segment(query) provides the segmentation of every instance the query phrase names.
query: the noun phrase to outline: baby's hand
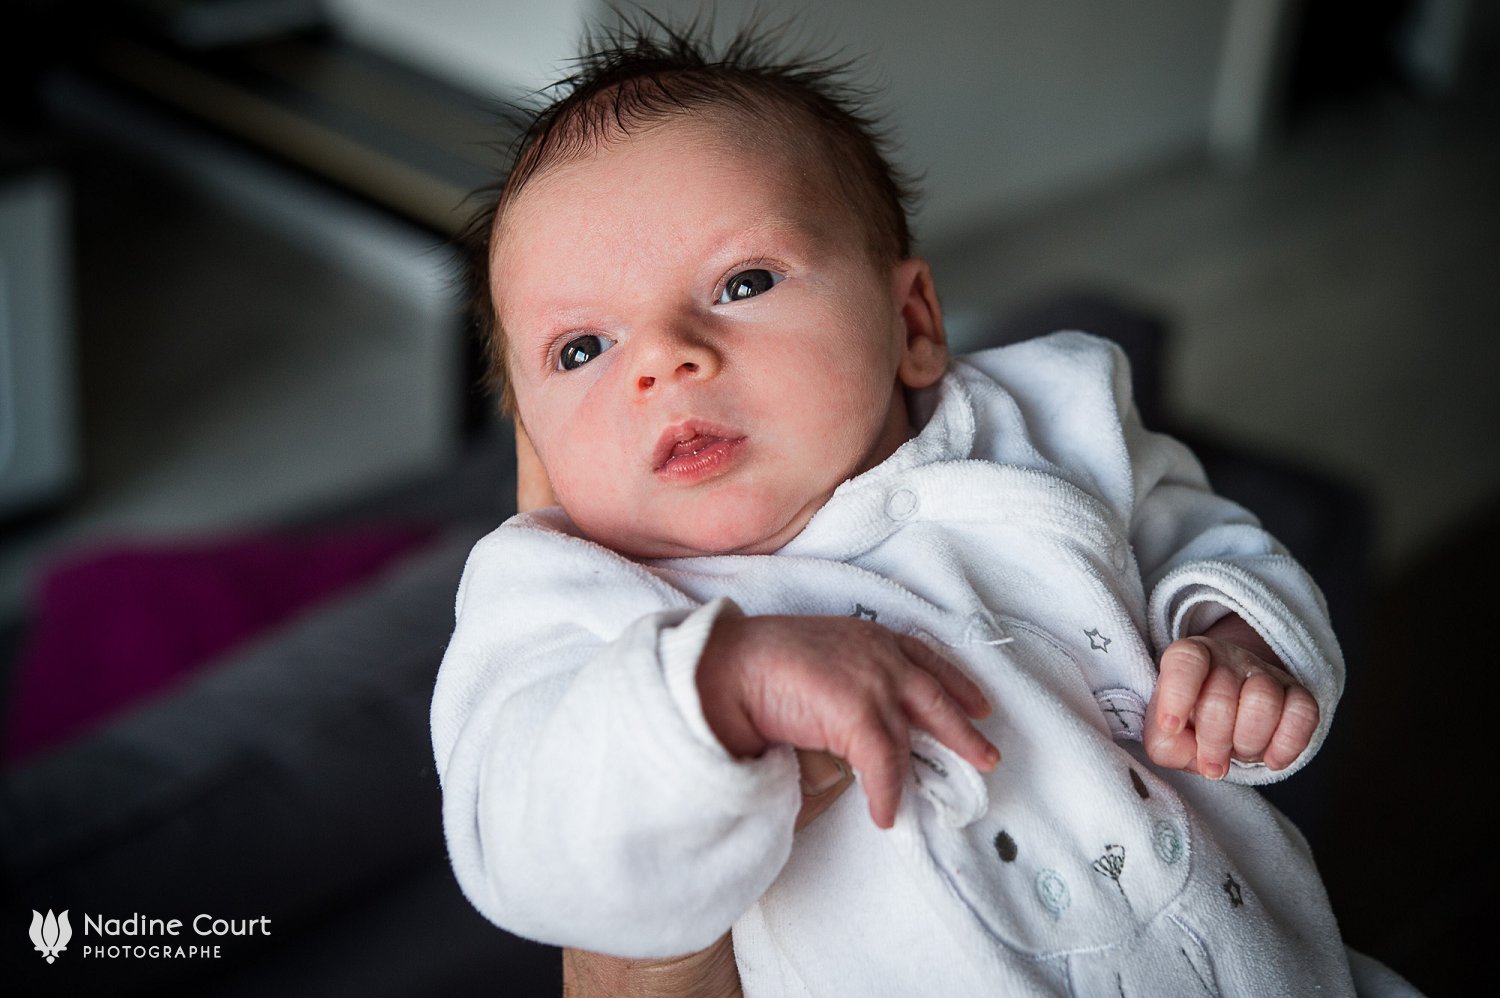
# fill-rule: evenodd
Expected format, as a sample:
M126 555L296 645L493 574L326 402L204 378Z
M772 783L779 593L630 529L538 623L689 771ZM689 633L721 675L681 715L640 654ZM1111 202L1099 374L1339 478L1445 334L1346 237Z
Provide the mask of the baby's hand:
M1319 722L1317 701L1285 669L1237 643L1205 635L1177 640L1162 653L1156 690L1147 712L1144 740L1148 755L1157 764L1220 779L1227 773L1231 756L1241 762L1263 761L1271 770L1282 770L1304 752Z
M910 755L910 725L919 726L982 771L994 768L1000 755L968 720L986 716L990 709L977 685L920 641L870 621L848 617L746 616L728 610L718 618L699 664L697 679L705 719L726 750L739 757L755 757L775 742L827 752L844 759L860 774L873 820L882 829L892 826Z

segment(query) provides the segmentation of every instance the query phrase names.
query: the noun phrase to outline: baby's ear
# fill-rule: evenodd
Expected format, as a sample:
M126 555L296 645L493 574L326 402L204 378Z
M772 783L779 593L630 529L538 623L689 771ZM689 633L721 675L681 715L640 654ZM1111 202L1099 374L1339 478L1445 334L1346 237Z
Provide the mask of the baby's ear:
M892 271L893 288L905 335L898 375L903 386L913 389L925 388L935 383L946 373L949 357L941 310L930 268L926 261L919 258L909 258L896 264Z

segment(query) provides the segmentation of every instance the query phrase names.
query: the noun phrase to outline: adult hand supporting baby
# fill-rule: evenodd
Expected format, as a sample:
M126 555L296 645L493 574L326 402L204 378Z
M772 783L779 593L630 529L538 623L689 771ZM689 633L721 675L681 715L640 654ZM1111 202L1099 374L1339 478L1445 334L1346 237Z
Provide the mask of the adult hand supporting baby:
M1227 774L1231 758L1244 763L1262 762L1273 771L1286 768L1305 750L1318 725L1320 713L1315 699L1290 673L1260 635L1237 615L1229 614L1200 635L1175 641L1162 654L1156 691L1147 712L1144 742L1149 757L1158 764L1220 779Z
M570 948L563 950L563 998L738 998L742 995L730 935L726 932L713 944L701 951L666 960L632 960Z
M742 995L730 937L727 933L704 950L667 960L630 960L573 948L563 950L563 991L565 998L687 998L725 998ZM825 752L797 750L801 775L802 805L794 825L798 832L828 809L855 782L850 766ZM544 470L522 426L516 425L518 511L522 512L553 505L556 500Z
M515 434L517 465L517 490L518 512L524 512L556 505L557 501L546 472L525 430L518 419L515 425Z

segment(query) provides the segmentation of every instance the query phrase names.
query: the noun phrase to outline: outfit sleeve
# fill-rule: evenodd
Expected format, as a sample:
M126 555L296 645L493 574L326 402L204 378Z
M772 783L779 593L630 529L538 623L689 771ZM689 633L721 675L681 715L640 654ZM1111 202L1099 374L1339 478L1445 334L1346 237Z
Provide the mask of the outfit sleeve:
M1129 367L1121 350L1109 345L1112 390L1119 411L1122 436L1132 471L1128 525L1130 540L1145 586L1149 638L1156 658L1175 639L1202 633L1231 611L1251 625L1319 704L1320 722L1305 751L1286 769L1274 772L1261 764L1232 763L1230 779L1256 785L1280 779L1300 769L1314 755L1326 737L1344 682L1344 664L1322 593L1304 569L1249 511L1213 492L1196 457L1176 439L1144 429L1129 395Z
M1319 749L1327 735L1344 684L1344 663L1320 590L1297 561L1240 508L1199 486L1175 478L1158 483L1141 498L1134 533L1136 550L1152 559L1141 558L1147 589L1149 635L1157 655L1177 638L1204 633L1214 623L1232 611L1254 628L1319 705L1319 723L1303 753L1283 771L1271 771L1262 764L1232 763L1230 778L1254 785L1278 780L1300 769ZM1179 511L1186 523L1202 526L1196 535L1176 537L1161 521ZM1182 542L1175 546L1155 546L1168 538ZM1187 457L1196 472L1197 462Z
M800 796L794 754L782 746L755 760L735 761L713 738L697 700L694 671L714 621L730 605L725 599L699 606L637 565L585 541L523 522L504 525L474 548L456 598L456 628L440 669L431 711L434 749L443 792L443 819L452 865L466 897L490 920L520 936L624 956L663 957L694 951L714 941L763 893L787 860Z
M1025 418L1039 462L1103 502L1126 534L1144 586L1146 634L1154 659L1175 639L1201 633L1231 611L1254 627L1319 704L1320 721L1307 749L1290 767L1275 773L1261 764L1232 764L1230 779L1254 785L1280 779L1305 765L1325 739L1343 685L1344 665L1322 595L1305 571L1247 510L1213 492L1196 457L1178 440L1144 429L1133 401L1128 360L1114 343L1081 333L1061 333L998 350L995 355L1009 354L1002 374Z

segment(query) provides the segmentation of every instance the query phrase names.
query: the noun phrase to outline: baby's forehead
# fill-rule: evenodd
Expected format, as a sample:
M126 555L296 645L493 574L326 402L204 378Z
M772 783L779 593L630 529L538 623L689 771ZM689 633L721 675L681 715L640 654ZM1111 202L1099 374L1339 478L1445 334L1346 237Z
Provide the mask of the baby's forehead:
M726 163L747 165L770 185L782 223L792 223L822 237L844 239L868 229L871 222L843 192L830 151L804 130L758 120L738 120L719 109L696 109L645 124L596 136L586 145L579 144L534 171L497 219L497 229L504 229L504 216L524 203L523 213L535 219L539 199L526 197L532 187L570 186L583 180L589 166L603 164L615 157L623 157L636 141L663 135L688 139L674 144L673 165L678 171L708 175L722 172ZM655 178L641 177L636 181L642 188L658 186ZM730 188L723 195L731 199L736 193Z
M660 136L684 138L672 157L678 167L706 172L719 168L727 161L743 163L769 179L790 198L802 196L809 186L819 186L832 179L826 154L821 156L810 139L763 121L749 122L726 120L706 109L696 109L645 124L603 134L570 156L559 157L555 165L562 166L582 160L603 162L622 154L634 140ZM537 172L544 176L550 165Z

